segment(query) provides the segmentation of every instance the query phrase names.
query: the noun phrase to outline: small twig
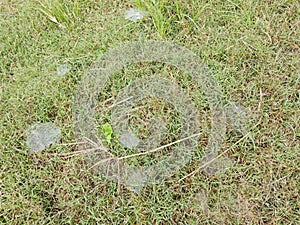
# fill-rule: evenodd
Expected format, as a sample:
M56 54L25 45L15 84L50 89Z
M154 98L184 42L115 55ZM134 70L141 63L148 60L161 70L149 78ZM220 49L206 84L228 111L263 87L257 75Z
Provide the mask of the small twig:
M105 107L105 103L106 103L112 100L114 98L112 97L100 103L99 107L104 107L105 111L106 110L110 109L120 104L129 100L133 98L133 96L132 96L130 97L129 97L113 104L109 106Z
M104 150L100 147L96 148L86 149L83 150L75 151L67 153L62 153L57 155L62 156L64 156L62 157L67 156L65 157L75 155L84 154L94 151L99 150Z
M102 163L109 161L113 159L117 159L115 158L107 158L99 161L89 168L89 170L93 168Z
M111 153L110 153L108 149L102 146L100 148L99 145L97 143L86 137L83 138L87 139L91 144L92 142L92 145L96 148L100 149L104 151L113 157L116 157ZM101 143L100 141L99 143Z
M170 146L181 142L192 138L200 135L202 133L196 133L198 134L194 134L190 136L170 143L159 147L148 151L134 154L121 157L118 158L118 160L120 160L134 157L138 156L145 155L156 152L162 149Z
M106 108L108 109L112 108L120 104L129 100L133 98L133 96L129 97L125 99L111 105Z
M102 163L106 162L110 160L115 159L119 161L121 160L130 158L138 156L145 155L156 152L162 149L170 146L175 144L192 138L200 135L202 133L197 133L185 138L178 140L174 142L172 142L163 146L161 146L157 148L144 152L133 154L117 158L115 157L108 158L101 160L91 167L90 169Z
M113 97L110 98L105 100L98 105L100 106L104 106L106 103L111 101L112 99L113 101Z
M70 142L72 143L67 143L55 144L58 146L66 146L77 145L86 144L86 142Z

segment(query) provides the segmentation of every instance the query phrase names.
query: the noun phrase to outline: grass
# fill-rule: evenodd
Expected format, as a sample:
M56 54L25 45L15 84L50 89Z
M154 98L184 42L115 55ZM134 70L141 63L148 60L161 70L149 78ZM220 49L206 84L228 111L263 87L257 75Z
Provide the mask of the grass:
M300 126L300 97L299 36L300 6L298 1L280 0L271 1L233 0L198 1L194 0L163 1L94 1L90 0L66 1L53 0L46 3L35 1L3 0L0 4L0 115L0 224L300 224L299 198L300 182L299 172ZM243 135L229 132L220 152L230 149L226 155L236 163L225 173L209 176L201 172L178 183L180 179L198 167L206 144L210 126L209 120L210 112L203 94L196 88L188 75L171 67L157 63L130 65L117 74L102 94L103 100L116 96L119 91L134 78L159 72L171 77L190 93L200 112L203 134L199 142L199 147L190 163L164 182L154 185L147 185L138 195L90 170L82 155L66 159L58 155L78 150L75 145L54 145L40 154L29 155L26 143L26 129L32 124L40 122L53 122L62 129L62 143L73 143L75 139L72 111L73 100L82 76L92 62L111 48L123 41L150 39L172 41L193 51L212 69L226 99L240 104L257 116L249 122L249 128L260 121L241 142L231 148ZM147 17L136 23L124 20L123 12L131 7L139 7L149 12ZM56 75L56 67L64 63L71 65L72 69L64 78ZM162 104L154 103L135 117L156 109L164 112ZM104 119L99 121L99 126L110 122L108 112Z
M38 8L41 13L45 16L52 22L58 25L59 27L64 28L69 28L76 23L76 20L81 17L81 13L80 10L83 9L83 5L79 6L79 1L69 2L65 2L58 0L54 0L56 1L51 1L43 3L44 2L38 1L39 6Z

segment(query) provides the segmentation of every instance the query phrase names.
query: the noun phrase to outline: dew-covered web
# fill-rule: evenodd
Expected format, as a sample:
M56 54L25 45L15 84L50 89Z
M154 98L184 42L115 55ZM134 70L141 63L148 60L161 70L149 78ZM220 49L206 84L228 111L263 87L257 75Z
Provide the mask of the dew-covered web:
M60 140L60 136L61 130L52 123L45 123L41 124L37 124L31 125L29 129L27 131L27 136L26 143L29 148L30 152L30 153L34 153L43 151L43 150L56 142Z
M174 67L189 74L202 90L208 100L211 111L211 130L202 163L204 164L217 156L226 132L226 107L219 87L208 67L203 64L201 59L191 51L172 43L156 41L146 41L142 42L131 42L112 49L94 63L83 77L79 90L76 96L74 114L77 137L89 141L82 148L87 150L87 160L91 166L109 179L122 183L137 193L146 184L160 182L173 174L189 162L198 146L198 137L201 132L197 109L188 92L174 82L158 74L135 79L119 92L114 101L114 107L111 108L110 119L115 139L123 149L135 149L134 154L130 153L124 156L117 156L113 153L116 149L110 149L100 137L98 131L96 114L97 114L98 97L104 89L111 77L127 65L142 62L160 62ZM133 124L132 113L141 102L156 98L168 104L178 113L181 124L178 138L168 143L164 143L165 137L168 136L167 122L159 116L151 118L149 124L149 135L145 138L140 138L140 130ZM137 158L168 149L164 156L160 158L157 162L146 165L136 165L125 162L130 158ZM214 162L214 167L205 168L209 174L215 173L226 161L218 160Z

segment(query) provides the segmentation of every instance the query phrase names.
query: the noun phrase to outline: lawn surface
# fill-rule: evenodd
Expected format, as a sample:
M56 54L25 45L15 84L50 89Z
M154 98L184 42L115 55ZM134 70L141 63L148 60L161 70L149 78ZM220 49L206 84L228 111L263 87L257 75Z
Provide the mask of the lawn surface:
M65 0L33 1L1 0L0 5L0 206L0 224L300 224L300 218L300 150L300 62L299 58L300 34L300 2L295 0L254 1L250 0L229 0L123 1ZM82 154L67 158L61 155L79 150L77 146L69 144L76 142L73 119L73 102L84 73L94 61L112 48L124 41L160 40L172 42L191 50L208 65L221 88L225 99L247 109L248 118L243 132L229 132L220 150L235 163L225 172L209 176L201 170L192 176L177 182L198 168L209 133L210 121L210 111L202 92L196 88L188 75L171 67L156 63L130 65L114 76L106 90L101 93L101 101L113 98L130 81L145 74L161 73L164 77L170 77L189 92L201 113L203 133L192 160L187 165L164 182L144 187L138 195L124 186L109 180L92 170ZM27 130L31 124L52 122L61 128L61 141L38 154L30 154L26 144ZM136 22L125 20L124 12L131 8L140 8L148 13L143 19ZM135 117L147 118L143 113L159 110L165 112L160 103L154 103ZM72 70L62 76L57 75L57 66L68 64ZM111 122L107 116L98 121L100 127ZM141 161L152 160L149 156ZM164 116L171 119L172 113ZM132 164L140 162L132 160Z

